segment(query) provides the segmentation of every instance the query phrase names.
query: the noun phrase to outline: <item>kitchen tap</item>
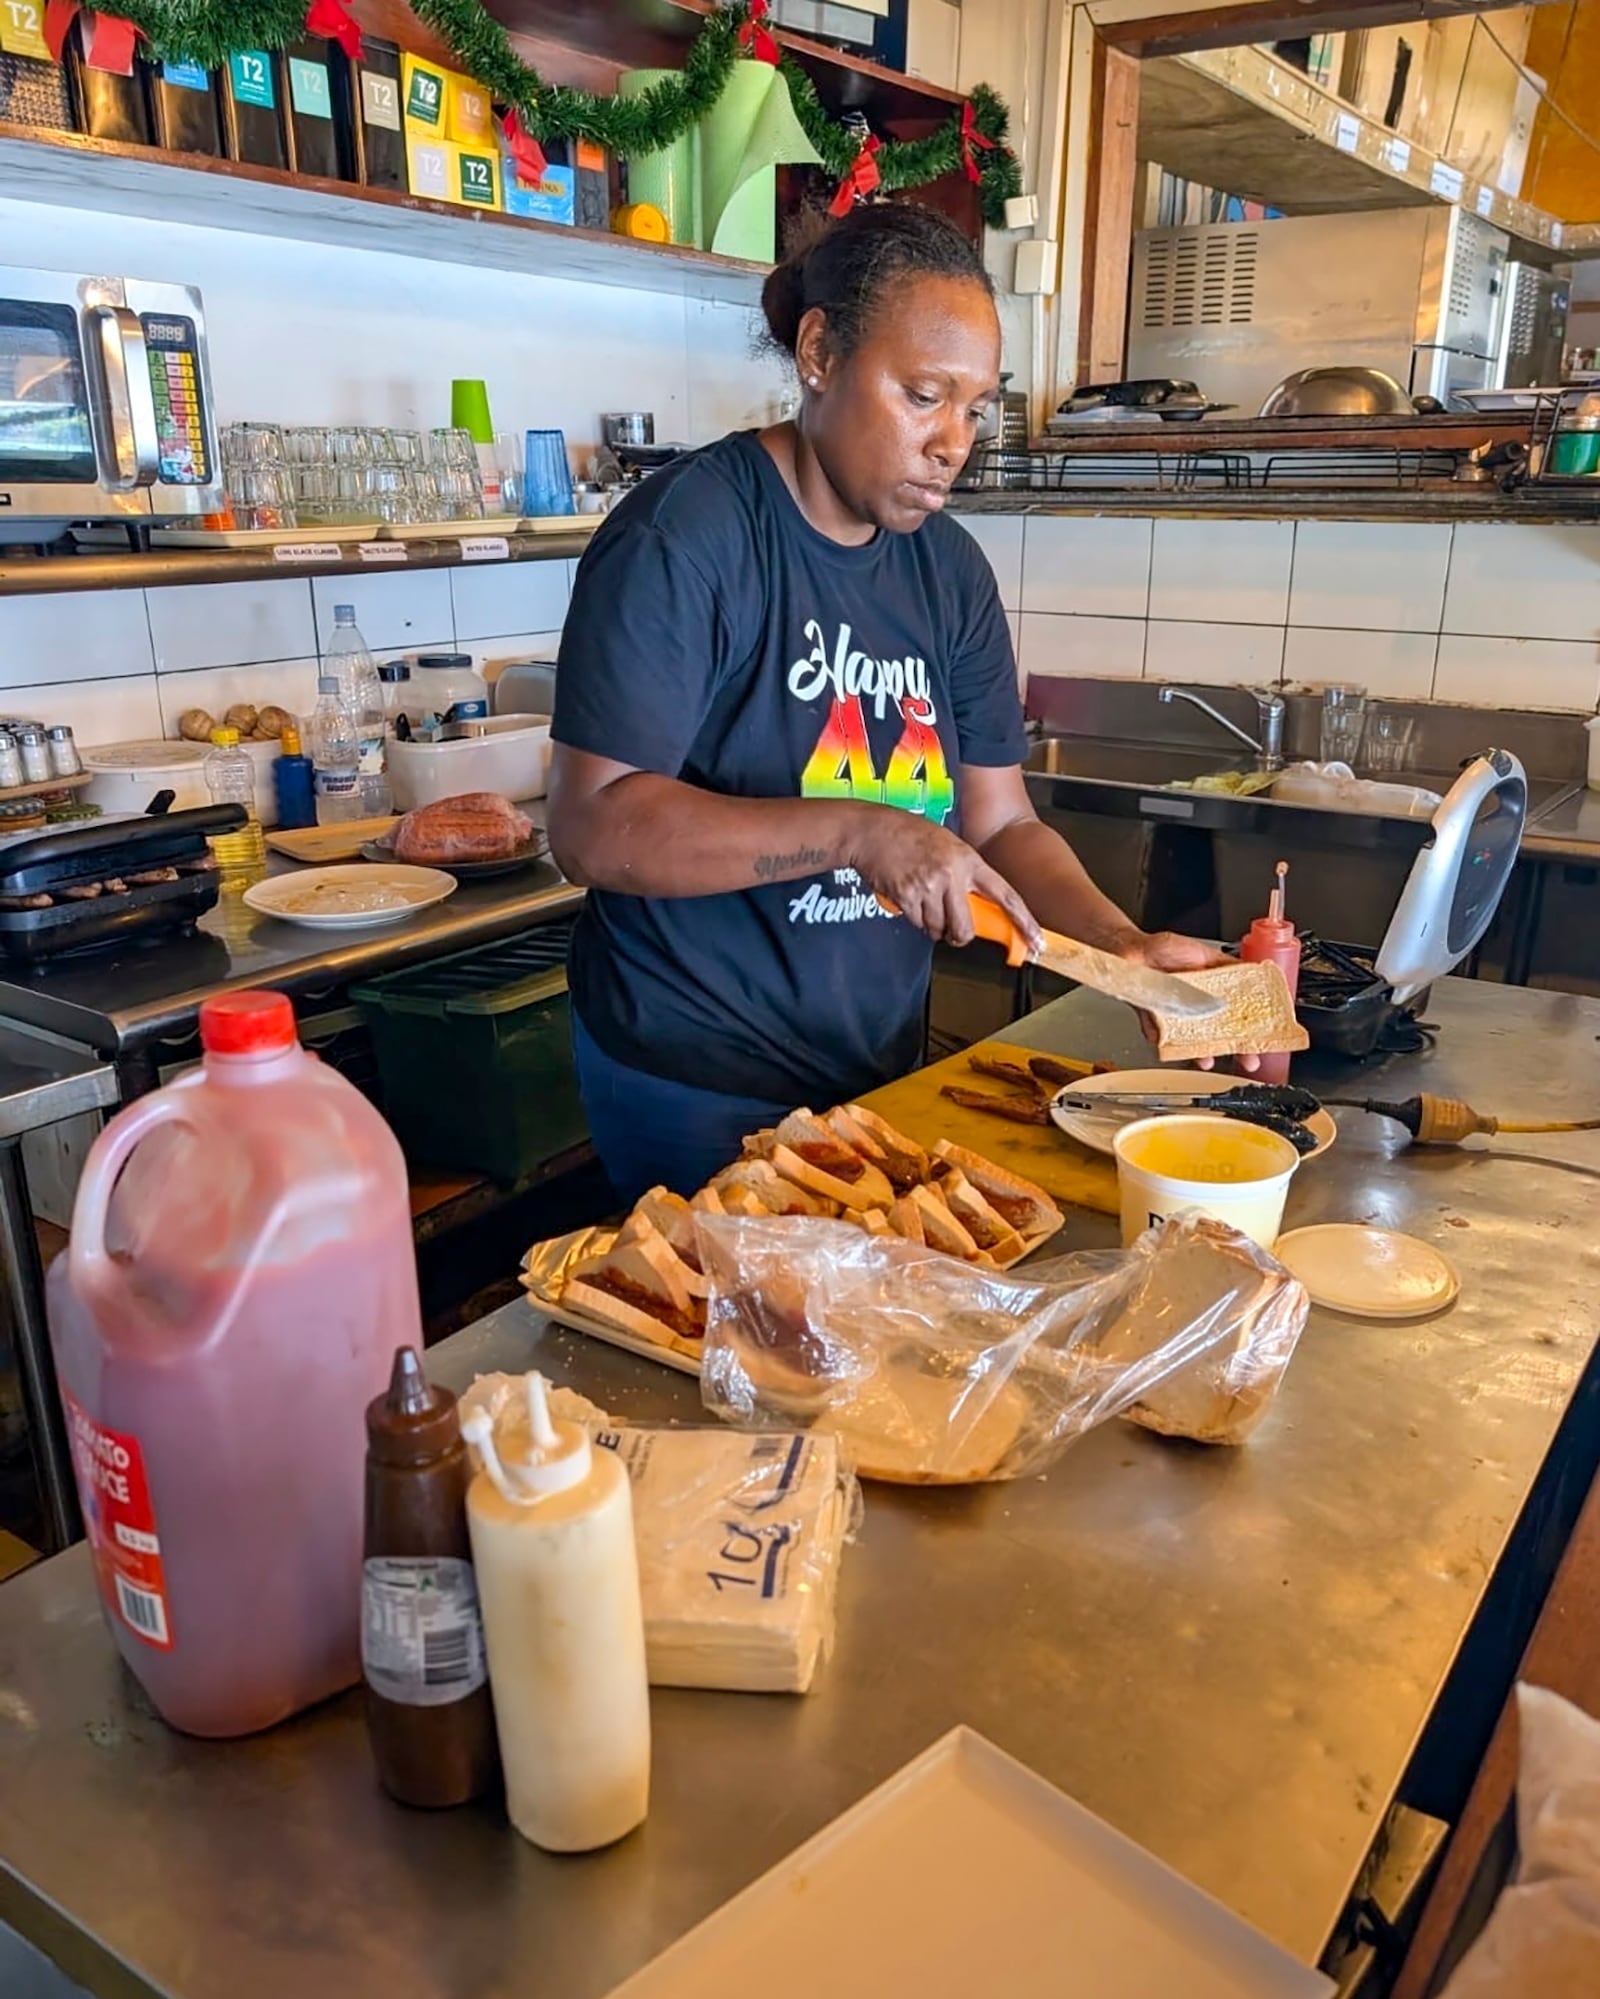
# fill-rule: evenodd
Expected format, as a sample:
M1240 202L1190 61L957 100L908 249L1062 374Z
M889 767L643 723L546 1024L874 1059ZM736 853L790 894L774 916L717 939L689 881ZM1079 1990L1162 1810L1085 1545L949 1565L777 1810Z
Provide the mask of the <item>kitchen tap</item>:
M1250 690L1257 702L1261 726L1261 736L1258 740L1197 694L1175 686L1165 685L1158 690L1158 700L1165 705L1179 699L1201 710L1254 752L1259 770L1274 771L1282 768L1284 762L1282 747L1286 705L1281 695L1267 690Z

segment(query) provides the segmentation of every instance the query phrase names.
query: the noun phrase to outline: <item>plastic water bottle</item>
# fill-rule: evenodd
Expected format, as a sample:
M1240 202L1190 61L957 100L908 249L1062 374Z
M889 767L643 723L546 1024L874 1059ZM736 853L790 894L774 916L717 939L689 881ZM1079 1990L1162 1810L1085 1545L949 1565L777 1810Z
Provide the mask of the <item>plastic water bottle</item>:
M315 774L316 814L318 824L341 824L367 817L361 789L359 739L356 726L342 699L339 678L330 674L318 679L319 702L310 718L310 751Z
M325 656L325 667L339 678L341 698L355 722L359 742L360 780L364 816L376 817L390 812L392 804L385 764L385 701L378 665L356 624L353 605L336 605L335 628Z
M266 878L266 848L255 796L255 765L249 754L241 747L239 730L222 726L213 731L212 745L203 759L203 772L213 804L241 804L249 815L245 824L236 831L212 836L208 842L218 863L224 891L241 891Z

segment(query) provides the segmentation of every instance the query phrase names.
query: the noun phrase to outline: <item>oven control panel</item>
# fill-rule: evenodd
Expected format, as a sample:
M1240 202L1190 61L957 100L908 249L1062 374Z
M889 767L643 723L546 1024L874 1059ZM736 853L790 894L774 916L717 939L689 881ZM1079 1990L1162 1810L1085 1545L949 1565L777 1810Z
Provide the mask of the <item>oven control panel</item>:
M201 377L197 331L194 321L181 315L147 313L140 315L146 343L159 440L160 484L179 486L208 486L215 479L207 444L208 428Z

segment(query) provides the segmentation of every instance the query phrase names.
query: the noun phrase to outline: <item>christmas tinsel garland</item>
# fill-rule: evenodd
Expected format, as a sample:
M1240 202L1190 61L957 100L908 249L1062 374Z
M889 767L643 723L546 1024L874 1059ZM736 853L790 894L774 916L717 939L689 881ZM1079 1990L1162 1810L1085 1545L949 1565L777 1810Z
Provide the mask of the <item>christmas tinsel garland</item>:
M751 0L733 0L708 16L686 54L681 74L634 98L606 97L547 83L520 59L505 30L477 0L411 0L413 12L449 46L457 62L498 100L516 109L525 130L538 140L591 140L627 158L669 147L710 111L751 34ZM972 90L966 111L921 140L883 140L874 157L883 189L910 189L962 170L976 176L984 218L995 227L1003 224L1005 200L1021 192L1020 166L1005 142L1009 119L1003 100L985 85ZM306 30L307 0L115 0L109 9L137 26L156 60L191 61L217 68L238 50L281 48ZM780 63L798 119L832 177L849 176L863 145L859 128L836 122L825 110L807 73L786 54Z

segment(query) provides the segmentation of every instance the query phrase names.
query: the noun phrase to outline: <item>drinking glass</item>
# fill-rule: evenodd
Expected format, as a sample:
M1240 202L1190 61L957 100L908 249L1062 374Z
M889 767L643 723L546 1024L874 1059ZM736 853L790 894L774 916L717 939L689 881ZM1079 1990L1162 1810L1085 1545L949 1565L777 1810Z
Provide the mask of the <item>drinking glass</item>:
M559 430L529 430L526 435L523 512L533 518L573 514L574 510L572 479L563 432Z
M293 529L299 525L291 478L286 466L257 466L241 463L226 471L226 485L236 527L243 529Z
M525 482L525 465L522 439L511 434L498 433L494 442L495 458L501 484L502 512L519 517L522 513Z
M280 425L250 422L237 422L224 426L221 433L222 456L226 466L259 466L281 469L288 463L284 434Z
M1334 683L1324 687L1320 729L1320 758L1323 763L1338 762L1354 767L1360 753L1366 712L1366 691L1357 685Z
M1414 719L1390 712L1375 712L1367 719L1363 753L1365 766L1374 773L1393 774L1404 772L1410 765L1416 726Z

